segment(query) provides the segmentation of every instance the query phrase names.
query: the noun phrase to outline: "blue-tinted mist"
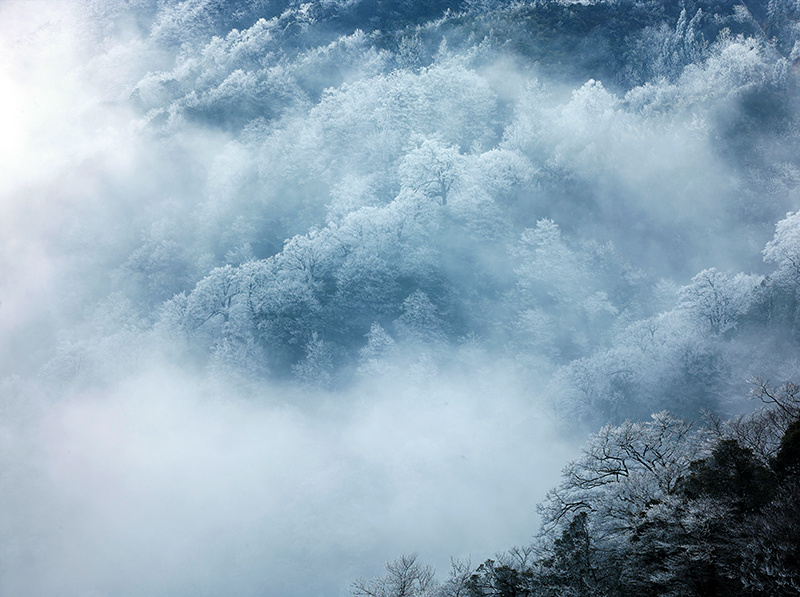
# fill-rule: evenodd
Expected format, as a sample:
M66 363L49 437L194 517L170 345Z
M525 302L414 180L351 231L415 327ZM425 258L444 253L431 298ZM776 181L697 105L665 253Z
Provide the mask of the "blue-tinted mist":
M798 380L800 352L800 142L798 14L792 3L687 2L420 2L218 0L7 3L0 5L3 147L0 162L0 471L0 594L343 595L353 577L378 573L384 561L414 550L444 570L451 555L481 561L495 551L528 541L539 525L535 507L587 431L664 410L695 419L704 408L725 415L745 411L748 379Z

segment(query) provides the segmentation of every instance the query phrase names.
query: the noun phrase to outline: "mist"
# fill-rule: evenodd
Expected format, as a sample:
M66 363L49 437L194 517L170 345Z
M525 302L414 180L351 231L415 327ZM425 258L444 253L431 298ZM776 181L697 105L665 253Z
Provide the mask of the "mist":
M353 389L347 396L286 395L268 387L249 397L200 386L180 371L156 368L106 389L60 396L57 402L24 394L7 401L3 419L4 591L10 594L172 594L193 591L203 594L343 594L354 576L379 572L384 560L425 544L424 555L445 570L451 555L479 559L489 556L510 541L525 543L537 521L530 494L542 493L542 480L554 478L568 449L543 416L502 379L449 380ZM524 461L531 474L518 475L519 462Z
M588 435L602 426L666 410L692 419L705 410L727 416L748 411L748 379L800 380L796 213L800 202L797 24L740 9L663 2L649 12L638 3L432 2L417 10L401 3L222 1L24 2L0 3L2 153L0 159L0 593L11 595L345 595L353 578L374 576L397 555L414 552L444 573L453 557L478 563L505 549L531 542L541 524L536 507Z

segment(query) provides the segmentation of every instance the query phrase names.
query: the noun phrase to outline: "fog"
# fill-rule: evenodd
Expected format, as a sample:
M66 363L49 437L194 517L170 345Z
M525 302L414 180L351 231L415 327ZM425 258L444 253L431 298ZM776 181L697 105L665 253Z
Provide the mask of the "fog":
M748 376L798 379L800 352L791 236L800 199L795 30L778 29L771 44L759 38L741 12L721 13L692 29L672 6L626 35L617 60L598 65L590 46L554 45L541 10L525 3L433 3L422 11L352 2L10 2L0 3L0 124L0 592L4 595L344 595L354 577L378 575L386 561L413 551L445 573L453 556L477 564L508 547L530 543L540 526L536 507L589 432L604 424L668 409L690 418L706 408L727 415L745 410ZM624 38L600 24L597 52Z
M250 399L201 387L180 371L156 368L112 387L59 397L58 403L25 395L5 405L3 421L3 591L10 595L91 594L343 594L354 577L379 572L384 560L415 550L445 571L451 556L487 558L510 542L527 543L537 520L530 495L542 494L542 484L556 475L568 450L550 429L547 418L518 397L520 390L489 374L478 380L453 380L353 389L348 396L296 397L301 406L267 387Z

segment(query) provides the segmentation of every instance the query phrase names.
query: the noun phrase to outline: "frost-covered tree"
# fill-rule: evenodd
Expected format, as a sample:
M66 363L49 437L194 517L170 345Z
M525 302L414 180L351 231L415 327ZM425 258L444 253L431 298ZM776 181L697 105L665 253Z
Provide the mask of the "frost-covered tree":
M416 343L438 343L445 339L445 326L438 313L436 308L425 292L415 291L403 301L403 311L399 318L395 321L394 325L400 338L407 342Z
M424 140L420 146L405 155L399 167L399 172L402 185L416 192L421 192L426 195L437 199L442 205L446 205L448 195L458 177L459 155L455 148L442 145L434 140Z
M400 557L386 564L386 576L370 579L359 578L352 583L350 593L355 597L433 597L436 593L437 584L433 569L429 566L419 563L417 554L412 553Z
M586 512L590 514L589 524L595 536L604 540L630 533L636 526L638 516L651 505L677 493L682 478L688 470L690 464L704 449L704 435L693 429L692 424L663 412L652 416L651 420L643 423L628 421L619 426L607 426L591 437L582 457L569 463L565 469L563 482L550 492L541 509L544 525L556 525L566 517L570 519L577 513Z
M551 491L543 505L545 540L538 550L542 555L526 571L532 579L533 595L570 594L615 595L707 595L711 594L790 595L800 584L796 538L800 523L795 504L798 471L797 410L794 387L780 389L762 385L774 399L765 409L778 415L785 406L793 412L796 419L788 425L783 417L752 416L775 428L765 434L780 437L779 457L760 455L733 438L717 435L727 424L714 423L711 428L693 430L689 424L660 413L649 422L605 428L591 439L582 458L565 467L563 484ZM795 463L783 468L782 461Z
M734 276L720 272L713 267L699 273L693 277L690 284L681 289L680 294L681 306L688 310L707 326L712 333L721 334L735 328L739 320L747 313L751 306L758 298L756 292L763 279L759 276L740 274Z
M768 242L763 252L764 260L775 265L776 270L771 277L778 285L789 288L800 289L800 211L788 213L785 218L777 223L774 238Z
M320 338L317 333L313 332L309 341L305 348L305 358L292 366L292 372L306 385L318 388L330 388L332 381L332 374L334 370L333 352L329 344Z
M366 336L367 342L365 346L360 349L359 353L360 359L359 372L366 375L386 372L390 366L387 361L391 356L392 352L396 344L392 337L386 332L380 324L374 322Z

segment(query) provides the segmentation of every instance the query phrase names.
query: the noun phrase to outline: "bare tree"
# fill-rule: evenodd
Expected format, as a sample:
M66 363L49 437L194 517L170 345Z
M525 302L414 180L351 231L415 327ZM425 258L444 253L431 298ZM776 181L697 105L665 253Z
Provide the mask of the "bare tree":
M404 555L386 564L387 572L385 576L369 579L359 578L352 583L350 591L354 597L433 597L437 584L434 577L434 571L430 566L422 565L417 562L418 555L415 553Z
M451 568L449 576L439 587L435 597L467 597L471 596L469 583L473 573L472 566L469 561L464 561L451 558Z
M706 416L709 422L708 427L719 440L732 439L743 447L752 451L762 464L769 464L779 451L782 437L790 425L800 417L800 384L789 382L774 387L768 380L757 377L750 380L751 388L751 395L766 405L748 413L726 420L707 412Z

